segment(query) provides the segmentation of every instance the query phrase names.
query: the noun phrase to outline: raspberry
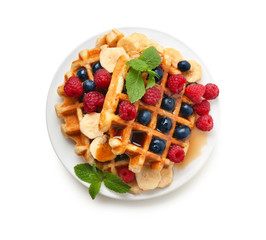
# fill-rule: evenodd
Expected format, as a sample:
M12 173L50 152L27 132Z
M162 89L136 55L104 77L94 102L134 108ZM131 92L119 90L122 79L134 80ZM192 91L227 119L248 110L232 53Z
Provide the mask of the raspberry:
M72 76L66 82L64 86L64 91L66 96L71 97L75 97L77 98L82 96L83 92L83 87L81 82L78 77Z
M154 87L147 89L146 92L142 98L142 101L147 104L150 105L155 105L161 98L161 94L160 90L155 87Z
M129 121L134 119L135 117L136 119L137 114L136 109L134 105L127 101L122 101L119 106L119 116L124 120Z
M203 100L201 103L197 104L196 103L193 107L194 111L197 111L195 112L199 115L204 115L209 113L210 109L210 104L207 100Z
M180 93L183 89L186 82L186 78L181 74L175 74L177 75L173 75L168 78L167 83L169 88L172 93Z
M97 70L94 76L94 82L97 88L99 89L103 89L108 88L109 85L111 80L111 75L107 70L103 69L98 69L100 70Z
M134 181L135 179L135 173L134 173L127 168L129 167L125 167L121 169L120 170L118 174L121 179L126 183L130 183Z
M204 95L205 91L205 87L201 84L197 84L195 85L190 85L186 87L186 89L185 93L190 99L192 101L195 103L201 103L202 101L202 96Z
M203 115L198 118L196 122L196 127L199 129L203 131L210 131L213 127L213 120L211 116L212 115L207 114L205 115Z
M203 97L208 100L211 100L217 98L219 94L219 89L217 85L210 83L209 83L205 85L205 89L206 89L204 94Z
M100 93L95 91L91 91L84 96L83 101L84 108L87 113L95 112L95 111L100 109L102 106L104 102L104 95Z
M174 145L169 149L168 156L168 157L172 162L179 163L183 161L185 157L185 153L183 149L179 146L178 145Z

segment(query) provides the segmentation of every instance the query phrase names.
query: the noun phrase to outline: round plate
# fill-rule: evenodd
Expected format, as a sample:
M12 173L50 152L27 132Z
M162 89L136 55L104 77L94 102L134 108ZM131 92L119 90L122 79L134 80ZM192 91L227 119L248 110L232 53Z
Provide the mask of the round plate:
M64 137L61 131L60 126L62 122L56 115L54 105L63 101L57 94L57 87L63 83L64 79L64 75L70 68L72 62L78 58L78 53L83 49L89 49L94 48L97 37L106 33L102 33L87 40L70 53L63 62L57 71L54 77L50 87L47 99L46 113L47 127L51 142L58 157L67 170L79 181L88 188L90 185L82 181L77 178L74 172L74 166L85 161L74 153L74 142L71 140ZM203 166L207 160L214 146L217 133L218 123L218 100L211 102L211 114L215 123L213 130L207 135L207 144L204 145L199 156L183 169L174 168L174 177L171 185L163 189L156 189L142 192L141 194L135 195L127 193L125 194L119 194L109 190L102 184L100 194L112 198L126 200L139 200L148 199L164 195L180 187L193 177ZM149 38L154 40L163 46L177 49L183 55L184 59L195 59L202 67L202 71L203 73L201 83L205 84L214 82L204 64L194 52L184 44L170 35L155 30L140 28L123 28L118 29L126 35L136 32L145 34Z

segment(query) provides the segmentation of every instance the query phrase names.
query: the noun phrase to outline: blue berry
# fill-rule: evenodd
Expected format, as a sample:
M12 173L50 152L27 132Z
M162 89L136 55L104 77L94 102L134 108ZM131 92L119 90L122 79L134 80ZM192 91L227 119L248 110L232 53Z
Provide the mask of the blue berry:
M188 61L185 60L178 62L178 66L177 64L178 69L182 72L184 72L188 71L191 67L190 63Z
M95 83L93 82L95 81L89 80L85 80L83 83L83 89L85 93L87 93L91 91L94 91L96 87Z
M167 117L160 117L157 122L157 129L166 134L167 133L169 132L172 126L172 122L171 119L170 119Z
M103 68L100 63L101 62L95 62L92 66L92 70L94 75L96 72L97 70L98 72L98 70Z
M190 136L191 132L190 128L184 125L177 125L175 129L173 137L179 140L184 140Z
M164 97L161 104L161 108L170 112L172 112L175 106L175 100L173 98L169 97Z
M163 75L163 69L160 67L158 67L152 70L159 75L159 77L155 77L156 84L157 82L159 84L161 82Z
M137 118L138 122L144 125L148 125L151 120L151 112L146 110L141 110L143 111L140 111Z
M165 149L165 140L164 140L156 137L152 139L149 147L149 151L150 151L154 153L159 154L159 155L162 154Z
M186 103L182 103L180 110L180 115L184 117L188 117L192 115L193 113L193 109L190 105Z
M88 80L88 75L87 70L83 67L81 68L79 68L77 72L77 77L82 81L86 80L87 78Z

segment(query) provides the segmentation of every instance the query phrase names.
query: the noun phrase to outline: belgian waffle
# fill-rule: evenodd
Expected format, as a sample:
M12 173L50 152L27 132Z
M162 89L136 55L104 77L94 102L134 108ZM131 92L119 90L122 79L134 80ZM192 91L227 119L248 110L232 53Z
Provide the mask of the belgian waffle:
M129 68L125 65L128 60L124 55L119 58L113 73L112 78L101 114L100 121L100 129L105 132L109 130L110 138L109 143L115 155L126 153L130 158L129 166L130 170L136 173L140 172L144 164L150 165L152 169L160 170L164 167L169 167L170 161L167 157L170 146L176 144L180 146L187 152L189 145L189 139L182 141L175 139L173 135L176 124L180 124L188 126L191 130L194 128L195 118L195 114L186 119L180 116L179 112L182 102L192 104L192 102L184 95L185 87L180 94L172 94L166 85L168 75L181 73L180 71L171 65L171 59L169 59L167 55L162 55L163 78L160 84L156 84L156 86L162 93L175 99L176 103L173 112L169 112L160 108L162 99L154 106L148 105L140 100L134 103L137 112L144 109L149 110L152 114L152 118L149 124L145 126L139 123L135 120L130 121L126 121L120 118L117 112L118 107L120 102L124 100L129 102L129 97L123 92L125 80L128 69ZM172 127L168 134L164 134L156 129L156 125L158 116L166 116L172 120ZM166 146L164 151L160 156L148 150L153 137L158 137L165 140Z

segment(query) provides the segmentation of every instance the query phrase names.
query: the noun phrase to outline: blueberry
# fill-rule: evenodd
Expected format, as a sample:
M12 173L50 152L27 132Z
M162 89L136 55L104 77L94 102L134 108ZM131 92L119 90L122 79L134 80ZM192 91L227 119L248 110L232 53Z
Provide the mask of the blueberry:
M186 87L190 85L197 85L199 83L193 82L189 83L188 84L187 82Z
M149 151L154 152L152 153L160 154L158 155L162 154L165 149L165 141L162 139L156 137L152 139L149 147Z
M157 129L166 134L167 133L169 132L172 126L172 122L171 119L170 119L167 117L160 117L157 122Z
M192 115L193 113L193 109L190 105L186 103L182 103L180 110L180 115L184 117L188 117Z
M127 159L129 159L128 155L124 154L120 154L122 155L117 155L115 159L115 161L119 161Z
M100 63L101 62L95 62L92 66L92 70L94 75L96 72L97 70L98 72L98 70L103 68Z
M179 62L178 63L177 67L181 72L185 72L188 71L191 67L190 63L188 61L184 60Z
M95 81L89 80L85 80L83 84L83 89L85 93L87 93L91 91L94 91L96 87L95 83L93 82Z
M184 140L190 136L191 132L190 128L184 125L177 125L175 129L173 137L179 140Z
M77 77L82 81L86 80L87 78L88 80L88 75L87 70L83 67L81 68L79 68L77 72Z
M172 112L175 106L175 100L173 98L169 97L164 97L161 104L161 108L170 112Z
M148 125L151 120L151 112L146 110L141 110L143 111L140 111L137 118L138 122L144 125Z
M159 75L159 77L155 77L156 84L157 82L159 84L161 82L163 75L163 69L160 67L158 67L152 70Z

